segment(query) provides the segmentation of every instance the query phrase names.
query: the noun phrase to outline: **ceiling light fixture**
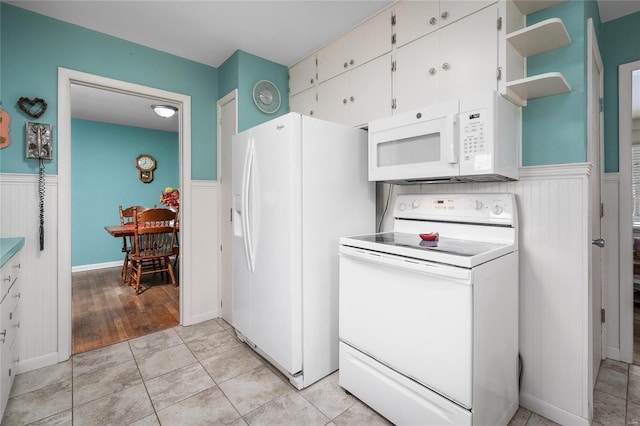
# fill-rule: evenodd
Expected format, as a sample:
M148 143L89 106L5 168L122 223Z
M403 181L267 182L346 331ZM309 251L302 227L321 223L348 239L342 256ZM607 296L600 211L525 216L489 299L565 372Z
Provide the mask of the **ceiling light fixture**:
M169 118L173 116L178 110L179 109L175 107L170 105L151 105L152 108L157 115L163 118Z

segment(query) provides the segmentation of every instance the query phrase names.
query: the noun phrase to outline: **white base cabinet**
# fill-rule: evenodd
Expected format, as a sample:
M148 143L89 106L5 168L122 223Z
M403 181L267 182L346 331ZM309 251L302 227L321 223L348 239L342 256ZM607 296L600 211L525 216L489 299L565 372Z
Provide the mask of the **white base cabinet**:
M20 325L20 317L19 313L22 281L20 277L24 268L22 253L18 250L0 269L0 278L2 282L2 290L0 306L0 418L3 416L17 369L19 346L17 337Z

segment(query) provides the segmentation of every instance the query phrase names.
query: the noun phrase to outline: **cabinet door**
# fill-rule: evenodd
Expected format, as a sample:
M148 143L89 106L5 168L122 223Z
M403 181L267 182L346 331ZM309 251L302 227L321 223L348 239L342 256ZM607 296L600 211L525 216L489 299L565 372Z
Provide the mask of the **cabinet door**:
M316 117L326 120L345 124L349 124L349 102L347 95L349 92L349 79L350 73L345 73L321 83L317 87L317 113Z
M291 112L298 112L310 116L317 117L316 110L316 87L311 88L290 97L289 103Z
M365 125L370 121L391 115L392 87L391 54L387 54L356 69L350 72L349 113L349 124L356 126Z
M323 82L346 71L353 69L392 50L391 39L392 30L391 21L391 10L386 10L348 32L317 52L317 59L318 81Z
M454 99L469 93L485 90L497 90L498 44L498 33L496 25L498 14L498 6L492 6L485 9L444 28L440 32L441 63L439 68L440 74L440 100Z
M439 3L436 1L402 1L397 3L395 10L396 20L395 30L396 38L396 47L402 46L425 35L438 29L440 20L439 17Z
M392 86L391 65L391 54L387 54L349 72L343 74L318 85L318 118L320 118L353 126L359 126L365 124L371 120L391 115Z
M316 55L311 55L289 68L289 89L290 95L296 94L308 89L316 84Z
M493 3L496 3L496 0L440 0L440 13L439 17L440 21L440 27L444 27L478 11L487 6Z
M412 42L396 50L395 56L396 60L396 70L394 74L395 87L396 113L413 110L439 101L439 77L443 71L440 67L440 37L438 31Z

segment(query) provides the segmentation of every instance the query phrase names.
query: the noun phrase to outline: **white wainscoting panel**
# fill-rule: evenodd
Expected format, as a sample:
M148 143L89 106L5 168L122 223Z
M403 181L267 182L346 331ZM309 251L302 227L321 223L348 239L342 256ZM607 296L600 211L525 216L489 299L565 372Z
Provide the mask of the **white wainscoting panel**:
M606 334L605 351L606 357L616 360L621 360L620 341L620 276L619 253L620 249L619 202L619 173L608 173L604 175L603 188L604 215L603 220L602 237L606 242L603 260L603 282L605 290L606 328Z
M181 259L181 266L185 272L189 270L190 287L185 287L183 294L184 298L181 305L183 310L183 325L190 325L219 316L218 261L219 242L218 237L218 194L219 186L217 181L192 181L192 200L191 217L181 220L192 220L192 238L189 258Z
M58 195L57 176L46 175L45 218L44 232L45 236L44 251L39 250L39 215L38 178L37 174L0 174L0 236L5 237L25 237L25 244L23 249L25 265L23 272L23 286L21 292L20 327L18 336L20 344L18 373L57 363L57 326L58 320L57 303L58 299L57 272L58 247L57 220L57 203Z
M529 167L521 168L521 180L512 182L404 185L394 185L393 195L400 193L454 193L509 192L516 194L519 218L520 316L520 352L523 359L523 371L520 404L561 424L588 424L590 391L588 387L590 323L588 284L590 267L588 263L591 246L589 239L589 190L588 181L591 165L586 163L571 165ZM392 211L388 211L383 223L386 231L392 226ZM378 195L387 196L388 184L378 188ZM378 200L378 221L384 201Z

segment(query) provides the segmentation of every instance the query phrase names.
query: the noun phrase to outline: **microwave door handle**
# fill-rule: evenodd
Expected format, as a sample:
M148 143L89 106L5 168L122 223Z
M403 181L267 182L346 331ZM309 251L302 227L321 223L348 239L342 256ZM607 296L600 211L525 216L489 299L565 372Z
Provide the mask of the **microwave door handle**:
M458 163L456 148L457 148L457 133L456 129L457 119L457 114L450 114L445 117L445 132L444 137L446 146L445 148L445 152L447 156L445 159L448 163L453 164Z

